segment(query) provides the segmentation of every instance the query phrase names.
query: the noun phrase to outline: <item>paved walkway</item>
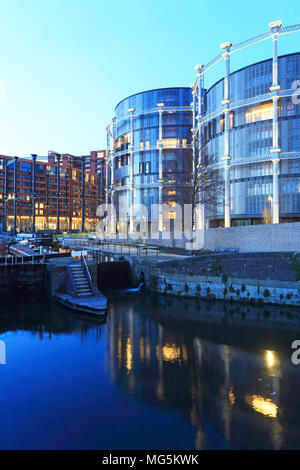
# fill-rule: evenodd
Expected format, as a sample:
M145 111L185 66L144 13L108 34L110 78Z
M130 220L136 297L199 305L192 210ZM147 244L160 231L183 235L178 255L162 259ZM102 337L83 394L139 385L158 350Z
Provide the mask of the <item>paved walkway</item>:
M131 244L121 243L107 242L104 247L90 240L77 238L69 238L65 237L64 240L65 245L67 245L77 250L89 250L95 252L100 252L104 254L126 254L153 259L157 259L159 261L164 261L174 259L184 259L190 255L184 255L173 253L164 253L157 251L155 251L150 248L146 251L142 251L142 244L130 245ZM140 246L139 250L137 247Z

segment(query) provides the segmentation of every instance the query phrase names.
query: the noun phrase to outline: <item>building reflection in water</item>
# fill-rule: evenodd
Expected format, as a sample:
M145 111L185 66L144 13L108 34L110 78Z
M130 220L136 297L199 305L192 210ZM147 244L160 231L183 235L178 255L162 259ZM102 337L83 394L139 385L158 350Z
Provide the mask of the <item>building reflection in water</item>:
M111 301L106 325L98 325L93 322L83 321L46 299L36 306L34 301L29 301L19 310L17 303L1 304L1 339L5 339L6 334L21 334L26 330L42 339L61 334L78 335L82 342L95 341L103 344L106 335L105 359L108 375L117 386L134 399L144 403L147 414L149 405L174 410L189 421L194 428L194 444L197 449L230 448L279 449L283 448L298 449L300 440L300 397L298 393L300 378L300 367L294 366L290 361L291 344L299 335L299 319L293 312L285 316L284 311L272 307L272 313L262 318L262 309L237 306L225 306L221 303L210 304L147 294L115 298Z
M156 312L155 316L146 314L143 303L126 301L111 303L108 321L106 328L107 342L106 360L111 378L123 389L138 399L159 406L175 408L179 412L188 415L195 430L195 447L199 449L206 448L268 448L279 449L285 447L285 437L289 443L300 437L298 430L293 424L291 434L288 424L293 406L300 412L300 400L294 393L290 398L295 401L287 407L287 395L291 390L291 381L298 381L298 376L292 373L288 357L282 358L279 352L256 347L251 351L251 341L242 348L225 344L218 344L202 338L194 325L179 327L178 318L168 318L168 311L165 307L165 301L162 297L152 309ZM285 394L281 395L281 388L287 382ZM160 321L158 312L162 313L165 321ZM171 306L173 312L176 303Z

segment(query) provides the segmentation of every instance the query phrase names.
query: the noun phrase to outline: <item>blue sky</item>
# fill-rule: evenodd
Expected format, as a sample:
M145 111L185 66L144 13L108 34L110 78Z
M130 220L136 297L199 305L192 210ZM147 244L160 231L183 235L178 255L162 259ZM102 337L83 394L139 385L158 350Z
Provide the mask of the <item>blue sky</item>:
M284 1L254 0L247 2L232 0L227 2L216 0L211 2L199 0L130 0L124 1L79 0L0 0L1 11L0 54L0 91L5 86L5 100L0 103L0 154L25 156L34 153L45 155L49 149L63 153L86 154L91 150L105 148L105 126L113 114L115 105L122 99L131 94L148 89L172 86L189 86L195 79L194 67L198 63L206 63L219 52L219 44L228 40L235 43L266 31L270 21L281 19L284 25L300 24L300 8L298 0ZM271 57L272 51L271 41L266 41L258 46L232 56L232 69L236 69L255 61ZM279 54L300 51L300 32L282 38L279 42ZM206 80L207 87L222 76L221 65L210 72Z

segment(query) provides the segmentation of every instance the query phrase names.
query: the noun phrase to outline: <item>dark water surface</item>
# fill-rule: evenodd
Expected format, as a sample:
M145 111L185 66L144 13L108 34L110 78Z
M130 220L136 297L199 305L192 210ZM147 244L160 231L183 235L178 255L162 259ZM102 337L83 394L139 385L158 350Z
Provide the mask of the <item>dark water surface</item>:
M110 301L107 323L103 325L77 318L70 312L46 299L32 300L1 300L0 313L0 338L6 345L6 364L0 365L0 449L244 449L248 448L261 449L300 448L300 367L291 363L291 341L300 338L299 315L296 311L271 307L261 308L225 306L221 303L211 305L190 300L166 298L148 294L123 296L118 294Z

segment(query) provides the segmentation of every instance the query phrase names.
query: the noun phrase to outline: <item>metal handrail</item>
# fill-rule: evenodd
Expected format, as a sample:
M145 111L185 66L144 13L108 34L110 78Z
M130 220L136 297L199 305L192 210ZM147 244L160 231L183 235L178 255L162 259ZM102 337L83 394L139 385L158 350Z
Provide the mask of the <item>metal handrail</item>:
M84 256L83 256L81 252L81 264L88 277L88 279L92 293L95 294L95 290L91 276L89 269Z

